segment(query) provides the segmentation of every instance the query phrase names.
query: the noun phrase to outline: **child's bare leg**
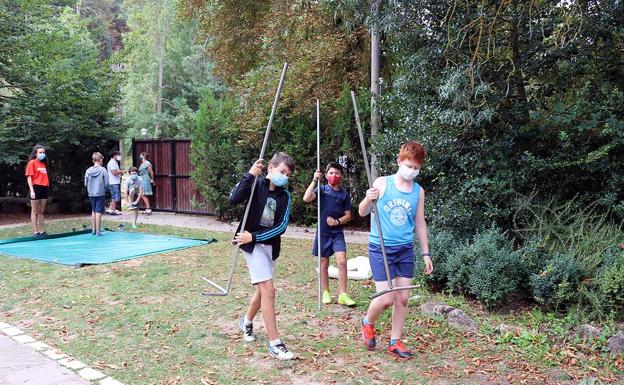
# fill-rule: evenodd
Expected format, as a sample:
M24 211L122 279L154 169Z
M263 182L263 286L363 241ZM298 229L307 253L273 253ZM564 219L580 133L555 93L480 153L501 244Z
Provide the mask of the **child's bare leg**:
M394 296L396 292L389 292L385 294L380 296L373 299L370 304L366 316L367 320L371 323L374 323L379 316L384 311L394 303ZM388 288L387 281L382 281L380 282L375 282L377 292L384 290Z
M39 232L42 233L45 231L44 228L44 214L46 207L47 203L47 199L41 199L38 208L38 214L37 218L38 222Z
M272 280L268 280L257 284L259 286L261 295L261 309L264 322L268 337L270 341L278 338L275 310L275 289Z
M136 210L132 210L134 211L133 224L133 226L137 226L137 221L139 213L137 208Z
M93 210L92 213L91 217L92 227L92 232L96 232L96 214Z
M321 257L320 265L321 281L321 286L323 290L329 290L329 281L328 272L329 262L329 258L325 257Z
M340 294L346 293L347 289L347 269L346 252L335 252L336 261L339 271L339 275L338 277Z
M33 234L37 233L38 231L38 226L39 222L38 218L39 212L39 204L40 200L30 200L31 206L31 214L32 230Z
M143 201L146 209L150 209L150 206L149 197L145 195L143 195L142 198Z
M392 314L392 322L391 339L401 339L402 332L406 319L408 308L409 290L401 290L394 292L394 298ZM393 280L393 284L395 287L408 286L412 284L412 278L398 277Z
M96 232L98 235L101 231L101 213L95 213L96 231Z
M251 299L245 316L247 320L251 321L254 319L261 307L261 293L260 288L257 284L256 286L256 290Z

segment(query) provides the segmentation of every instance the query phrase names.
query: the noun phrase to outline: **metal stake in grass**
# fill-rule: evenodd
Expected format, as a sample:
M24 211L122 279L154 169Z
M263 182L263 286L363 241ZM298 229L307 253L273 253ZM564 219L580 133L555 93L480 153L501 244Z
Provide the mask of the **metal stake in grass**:
M403 290L409 290L420 286L416 285L394 287L391 279L389 269L382 230L380 221L377 216L377 201L374 201L370 220L375 222L379 234L380 244L386 276L388 289L383 290L375 293L369 296L370 299L373 299L389 292ZM363 133L361 126L359 114L355 97L355 93L351 90L351 95L360 142L362 150L364 163L368 181L369 188L373 188L373 182L368 159Z
M203 292L203 295L212 296L227 296L230 291L234 272L240 247L240 245L235 244L232 249L232 253L231 266L226 286L225 288L210 280L204 277L201 278L219 291L216 292ZM284 63L283 69L281 74L271 112L262 145L260 155L258 159L264 159L264 156L274 117L279 97L281 93L288 64ZM244 231L253 197L258 177L255 177L251 189L249 197L241 224L241 231Z
M317 183L318 194L317 197L317 267L318 305L318 310L320 311L322 307L322 303L321 296L322 298L321 277L321 215L321 186L320 179ZM320 162L320 103L318 99L316 101L317 133L317 170L320 170L321 165Z

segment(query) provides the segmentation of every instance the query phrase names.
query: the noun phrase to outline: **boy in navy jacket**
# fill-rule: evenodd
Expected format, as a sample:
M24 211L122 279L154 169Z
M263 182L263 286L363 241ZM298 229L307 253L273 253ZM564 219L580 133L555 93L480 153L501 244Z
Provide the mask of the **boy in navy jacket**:
M235 204L243 203L249 198L254 180L257 176L255 191L246 224L244 229L238 228L234 242L240 245L246 259L252 283L256 288L246 313L238 322L246 342L256 341L253 332L253 320L258 311L261 310L269 341L269 355L280 360L291 360L296 356L287 349L278 334L275 313L275 289L273 283L275 271L275 260L279 257L281 242L280 236L285 232L288 225L290 212L290 193L284 188L295 167L294 159L284 152L277 152L268 163L268 173L266 177L261 176L264 167L262 160L258 160L233 189L229 197L230 203Z

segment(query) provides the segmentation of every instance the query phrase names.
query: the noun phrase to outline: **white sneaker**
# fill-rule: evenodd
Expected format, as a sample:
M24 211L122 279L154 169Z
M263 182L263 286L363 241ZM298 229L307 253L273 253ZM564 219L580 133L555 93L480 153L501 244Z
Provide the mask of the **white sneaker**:
M280 343L274 346L269 346L269 348L268 352L270 356L276 358L280 360L292 360L295 358L295 354L287 349L285 345L282 343Z
M253 333L253 323L251 323L247 325L244 324L244 319L242 316L239 321L239 327L240 329L243 333L243 338L245 342L253 342L257 339Z

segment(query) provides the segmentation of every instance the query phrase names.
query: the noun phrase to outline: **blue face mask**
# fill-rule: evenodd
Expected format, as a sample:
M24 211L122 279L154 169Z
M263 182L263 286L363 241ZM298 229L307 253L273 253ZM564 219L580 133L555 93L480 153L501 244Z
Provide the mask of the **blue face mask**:
M46 154L44 153L39 153L41 154L37 154L37 156L38 160L42 161L46 158Z
M275 174L270 179L273 184L278 187L282 187L286 185L288 182L288 177L282 174Z

